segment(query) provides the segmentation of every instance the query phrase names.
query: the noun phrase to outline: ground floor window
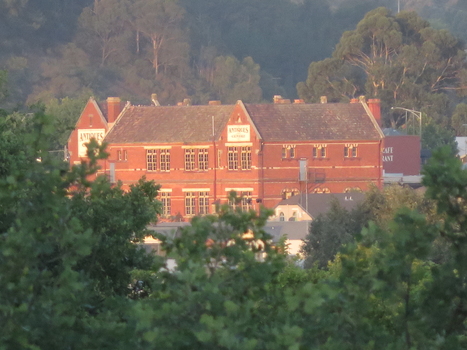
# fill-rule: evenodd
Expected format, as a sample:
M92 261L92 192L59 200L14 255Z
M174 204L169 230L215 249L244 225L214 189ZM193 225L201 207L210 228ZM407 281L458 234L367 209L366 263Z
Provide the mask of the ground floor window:
M199 205L198 212L200 215L204 215L209 213L209 192L199 192L199 198L198 203Z
M169 192L163 192L161 193L162 211L162 215L166 216L171 214L171 193Z
M194 192L186 192L185 195L185 214L188 215L195 215L196 205L196 197Z
M252 209L252 192L250 191L244 191L246 192L242 192L241 201L241 205L242 211L250 211L248 210Z

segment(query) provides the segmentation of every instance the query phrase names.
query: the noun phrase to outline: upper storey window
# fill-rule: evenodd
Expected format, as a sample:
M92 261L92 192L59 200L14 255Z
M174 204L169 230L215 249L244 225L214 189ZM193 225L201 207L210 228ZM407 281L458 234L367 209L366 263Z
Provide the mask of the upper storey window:
M195 149L185 149L185 171L194 171L195 169Z
M160 171L163 172L169 172L170 170L170 150L168 149L161 149L160 152Z
M146 151L146 165L147 171L157 171L157 150L155 149L149 149L147 150Z
M358 147L355 145L345 145L344 150L344 157L347 158L356 158L358 155Z
M313 158L326 158L327 156L327 146L325 145L316 145L318 146L313 146L313 149L312 154Z
M208 149L199 149L198 152L198 169L201 171L207 171L208 169Z

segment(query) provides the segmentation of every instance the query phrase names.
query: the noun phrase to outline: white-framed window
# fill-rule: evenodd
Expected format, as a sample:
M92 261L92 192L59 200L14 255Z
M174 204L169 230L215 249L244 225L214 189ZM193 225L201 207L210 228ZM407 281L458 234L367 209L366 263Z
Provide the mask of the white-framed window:
M195 169L195 149L185 149L185 171L194 171Z
M241 169L244 170L251 170L251 147L247 146L245 147L241 147Z
M199 149L198 152L198 169L201 171L208 171L208 149Z
M157 171L157 150L155 149L147 149L146 152L146 167L147 171Z
M244 191L246 192L242 192L241 203L241 207L242 211L250 211L248 210L252 209L252 192L250 191Z
M117 160L120 161L127 161L128 157L127 154L127 150L117 150Z
M326 158L327 156L327 147L325 146L314 146L313 149L312 154L313 158Z
M195 215L196 213L196 196L195 192L185 192L185 214L188 215Z
M198 213L202 215L204 215L209 213L209 192L199 192L198 205Z
M238 147L228 147L228 170L238 170Z
M169 172L170 170L170 150L168 149L161 149L160 152L160 171L163 172Z
M282 190L281 195L282 199L287 199L291 197L300 193L300 191L296 188L287 188Z
M295 158L295 149L296 148L292 147L290 149L290 158Z
M345 146L344 149L344 157L347 158L356 158L358 154L357 149L358 149L357 146Z
M280 212L279 217L279 221L283 221L281 222L285 221L285 216L283 212Z
M161 193L162 211L162 215L164 215L166 216L171 214L171 193L169 192L163 192Z

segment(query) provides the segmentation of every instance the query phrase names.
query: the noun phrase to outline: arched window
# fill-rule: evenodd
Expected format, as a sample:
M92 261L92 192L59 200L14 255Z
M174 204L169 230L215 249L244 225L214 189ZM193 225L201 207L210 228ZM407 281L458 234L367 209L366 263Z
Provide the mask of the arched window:
M279 221L285 221L285 216L283 212L280 212L279 217Z

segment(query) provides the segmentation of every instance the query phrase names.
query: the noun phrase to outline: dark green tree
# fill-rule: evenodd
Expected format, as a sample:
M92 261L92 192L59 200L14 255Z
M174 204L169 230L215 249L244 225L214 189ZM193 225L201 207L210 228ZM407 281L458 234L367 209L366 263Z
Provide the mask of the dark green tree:
M367 13L354 30L345 32L342 37L333 54L333 58L310 64L307 81L297 84L299 95L309 101L317 101L321 95L329 95L332 101L344 100L362 95L379 98L382 100L384 108L399 106L423 111L438 124L449 125L449 118L454 100L449 93L456 91L460 93L465 92L466 80L466 70L464 45L447 31L435 29L413 12L402 12L394 16L385 8L378 8ZM384 124L394 127L401 125L403 114L382 114L389 118L384 120Z
M366 213L362 205L349 211L340 205L338 201L334 200L331 204L331 208L326 214L322 214L315 218L310 225L309 233L304 241L302 252L305 256L305 267L310 268L316 264L321 268L326 268L329 262L333 261L336 254L338 253L342 246L353 241L356 235L360 233L363 227L367 224L368 220Z
M88 152L92 162L68 169L68 165L49 154L48 140L53 130L51 120L41 112L33 116L15 115L1 118L0 129L1 137L0 145L3 169L0 174L0 278L3 286L0 290L0 345L9 349L29 348L34 349L75 348L96 349L109 346L118 349L128 348L132 338L120 315L129 307L124 299L129 293L128 285L132 282L131 270L147 268L155 261L137 245L146 234L146 224L154 219L160 205L155 199L158 187L152 183L142 181L126 192L117 187L111 187L106 179L101 178L91 183L87 177L95 173L98 159L105 156L104 147L92 141ZM100 336L89 336L95 332Z

